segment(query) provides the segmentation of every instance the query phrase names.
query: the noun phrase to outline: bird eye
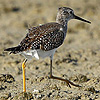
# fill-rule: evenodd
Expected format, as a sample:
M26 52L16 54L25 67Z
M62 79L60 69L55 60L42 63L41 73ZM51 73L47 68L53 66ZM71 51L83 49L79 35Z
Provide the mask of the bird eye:
M73 11L70 11L70 14L73 14Z

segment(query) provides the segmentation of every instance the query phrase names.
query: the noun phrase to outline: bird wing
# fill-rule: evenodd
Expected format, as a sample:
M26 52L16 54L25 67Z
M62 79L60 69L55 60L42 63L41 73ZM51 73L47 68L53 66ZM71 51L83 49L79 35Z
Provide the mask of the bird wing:
M24 51L32 49L32 50L37 49L41 49L46 51L51 50L58 47L62 44L64 39L64 34L62 30L61 32L60 28L63 26L57 23L48 23L40 26L34 27L33 27L29 29L29 33L27 33L26 37L21 41L20 45L23 50L20 51Z

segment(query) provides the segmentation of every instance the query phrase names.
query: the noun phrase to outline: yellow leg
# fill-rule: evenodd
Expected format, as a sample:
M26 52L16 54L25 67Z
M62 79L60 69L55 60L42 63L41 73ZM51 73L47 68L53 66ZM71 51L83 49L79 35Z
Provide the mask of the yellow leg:
M25 64L27 60L26 61L26 58L22 64L23 77L23 92L26 92L26 88L25 75Z

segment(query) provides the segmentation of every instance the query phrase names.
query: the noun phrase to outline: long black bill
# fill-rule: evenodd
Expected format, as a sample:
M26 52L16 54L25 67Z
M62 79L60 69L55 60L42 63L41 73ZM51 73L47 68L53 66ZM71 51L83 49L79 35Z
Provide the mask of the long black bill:
M91 22L84 19L75 15L74 16L75 19L83 21L91 24Z

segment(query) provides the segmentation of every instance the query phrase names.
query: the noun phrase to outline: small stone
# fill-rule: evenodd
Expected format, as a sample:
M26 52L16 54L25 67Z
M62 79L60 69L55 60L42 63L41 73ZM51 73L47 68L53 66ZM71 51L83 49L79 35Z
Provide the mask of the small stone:
M35 92L35 93L40 91L35 89L31 92Z

